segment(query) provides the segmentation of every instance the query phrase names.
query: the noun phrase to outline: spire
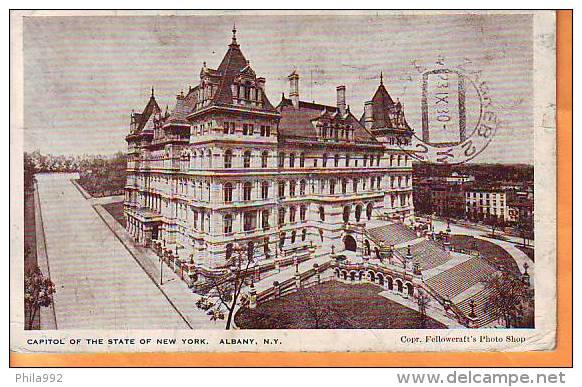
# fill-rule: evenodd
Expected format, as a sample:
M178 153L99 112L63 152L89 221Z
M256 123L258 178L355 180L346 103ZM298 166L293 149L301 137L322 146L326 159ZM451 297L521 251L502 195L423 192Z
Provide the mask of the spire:
M154 86L152 86L151 91L151 98L155 98L154 95Z
M383 85L383 73L381 70L380 77L380 85Z
M237 32L236 28L236 24L234 23L233 22L233 26L232 33L233 33L232 38L231 46L236 46L238 45L236 37L236 32Z

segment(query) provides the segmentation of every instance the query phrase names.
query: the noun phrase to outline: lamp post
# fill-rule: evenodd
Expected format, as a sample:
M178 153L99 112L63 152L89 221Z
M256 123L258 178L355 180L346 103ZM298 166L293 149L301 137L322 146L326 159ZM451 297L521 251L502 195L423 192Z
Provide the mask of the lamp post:
M159 257L160 263L160 285L163 285L163 254L165 253L162 249L162 252Z

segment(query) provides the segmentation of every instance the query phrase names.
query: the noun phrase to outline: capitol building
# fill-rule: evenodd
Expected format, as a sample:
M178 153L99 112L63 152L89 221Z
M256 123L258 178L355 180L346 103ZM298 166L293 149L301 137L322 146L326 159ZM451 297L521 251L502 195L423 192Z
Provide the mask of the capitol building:
M378 246L366 238L370 229L388 225L410 224L414 215L412 195L412 159L404 150L411 142L412 131L406 121L402 105L391 98L381 80L370 101L364 103L364 114L358 119L351 111L346 96L346 86L337 86L337 104L333 106L301 100L300 75L295 71L288 76L289 89L276 104L267 98L266 79L256 74L242 52L233 28L232 40L218 68L202 66L198 85L178 94L173 109L161 110L153 91L144 109L131 114L130 132L127 136L128 160L124 208L128 231L140 245L169 249L179 260L193 264L198 272L205 273L224 266L233 252L233 246L246 246L256 262L266 262L316 248L318 254L349 252L366 255L378 254Z

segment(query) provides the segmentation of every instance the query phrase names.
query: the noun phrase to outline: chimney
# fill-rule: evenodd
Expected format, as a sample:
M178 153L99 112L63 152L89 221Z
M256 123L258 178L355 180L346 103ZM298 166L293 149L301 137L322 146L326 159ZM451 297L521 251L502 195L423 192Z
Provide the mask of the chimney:
M338 85L336 89L337 91L337 107L342 117L343 116L344 116L346 112L346 102L345 93L346 87L343 85L339 86Z
M295 70L288 77L288 78L290 82L290 97L292 101L294 108L297 109L299 108L299 76Z
M364 105L364 125L367 129L371 129L373 124L373 101L366 101Z

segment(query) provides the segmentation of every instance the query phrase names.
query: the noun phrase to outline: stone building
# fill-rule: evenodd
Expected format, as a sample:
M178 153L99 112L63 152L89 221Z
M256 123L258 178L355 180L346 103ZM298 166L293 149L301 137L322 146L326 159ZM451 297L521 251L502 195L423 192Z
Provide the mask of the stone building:
M355 234L368 224L398 220L402 222L414 216L412 197L412 160L404 150L410 143L412 131L406 122L401 103L393 101L381 82L371 101L365 103L365 114L358 120L351 112L346 100L344 86L337 86L337 106L301 101L299 91L299 74L293 72L289 77L290 89L288 98L284 95L276 107L267 98L265 78L257 76L242 52L233 29L232 40L222 61L215 70L203 64L198 85L178 95L172 112L162 112L153 93L142 113L132 113L128 145L128 174L125 203L127 229L139 243L148 246L155 240L160 241L184 260L190 260L206 271L224 264L232 253L233 243L247 245L257 261L273 259L315 244L322 253L329 251L332 245L349 250L362 249L357 245Z

